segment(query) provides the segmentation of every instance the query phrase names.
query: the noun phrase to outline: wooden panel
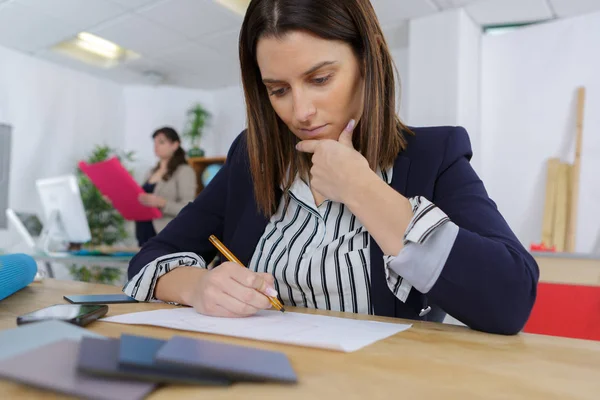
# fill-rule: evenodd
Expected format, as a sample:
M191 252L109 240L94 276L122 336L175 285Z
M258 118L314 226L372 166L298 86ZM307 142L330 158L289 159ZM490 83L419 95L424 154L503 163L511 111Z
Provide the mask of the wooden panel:
M585 95L585 88L582 87L578 89L577 98L576 134L575 155L574 162L572 167L570 176L569 205L569 212L566 236L566 251L571 252L575 252L576 242L576 232L578 212L579 188L581 162L582 142Z
M558 169L556 189L555 211L553 229L553 244L555 247L556 251L561 252L565 250L565 245L568 211L569 177L571 168L570 164L560 163Z
M554 220L555 214L556 194L558 175L560 160L557 158L550 158L547 163L546 192L542 231L542 242L547 248L551 248L554 244Z

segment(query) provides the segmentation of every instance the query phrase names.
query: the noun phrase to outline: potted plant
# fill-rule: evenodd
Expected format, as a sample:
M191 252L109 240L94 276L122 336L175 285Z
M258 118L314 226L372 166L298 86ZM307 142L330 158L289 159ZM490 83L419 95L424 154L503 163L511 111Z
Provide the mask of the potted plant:
M77 169L77 177L81 195L92 238L84 247L111 246L129 237L125 228L125 220L103 196L84 173ZM87 282L93 282L109 284L116 284L121 277L121 270L117 268L110 268L98 266L92 266L70 265L69 270L70 274L76 280ZM133 152L119 154L116 150L107 146L97 145L85 161L90 164L102 161L116 155L121 161L133 161Z
M183 137L190 139L191 147L187 153L189 157L203 157L205 153L204 150L199 147L199 143L203 134L203 131L211 116L211 114L200 104L196 104L187 111L188 120L186 128L183 134Z

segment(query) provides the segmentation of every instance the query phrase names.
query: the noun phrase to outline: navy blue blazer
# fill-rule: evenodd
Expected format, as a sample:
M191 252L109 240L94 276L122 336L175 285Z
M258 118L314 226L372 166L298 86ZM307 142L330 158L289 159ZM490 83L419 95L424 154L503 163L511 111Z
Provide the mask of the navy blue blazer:
M407 136L408 146L395 160L391 186L405 197L423 196L441 208L459 228L459 233L439 278L428 293L422 294L413 288L406 302L399 301L388 288L385 277L382 251L372 238L370 247L371 283L371 297L376 315L426 320L441 321L446 312L474 329L492 333L514 334L520 331L526 323L535 300L539 271L535 261L518 240L487 194L483 184L469 163L472 153L468 133L461 127L434 127L430 128L411 128L415 134ZM255 200L244 131L232 144L225 164L207 187L163 230L146 244L131 261L128 272L129 279L136 275L146 264L163 255L179 252L193 252L201 256L208 262L216 256L216 250L207 238L214 233L244 264L248 264L269 220L260 213ZM419 317L420 310L428 305L432 307L432 312L423 317Z

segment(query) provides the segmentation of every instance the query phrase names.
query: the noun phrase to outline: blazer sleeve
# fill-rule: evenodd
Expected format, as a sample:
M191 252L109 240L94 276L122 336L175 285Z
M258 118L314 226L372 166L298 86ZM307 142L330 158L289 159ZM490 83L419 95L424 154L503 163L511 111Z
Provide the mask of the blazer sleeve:
M196 194L197 182L195 171L189 165L183 165L178 168L173 177L175 179L176 189L177 190L176 199L167 199L167 203L162 209L162 211L165 215L173 217L177 216L186 205L194 200Z
M128 279L133 278L145 266L163 256L176 253L190 252L198 255L208 264L216 256L216 251L213 245L209 242L208 237L212 234L222 237L228 192L228 187L232 166L235 162L235 157L240 157L243 150L239 144L242 134L233 143L228 153L225 163L207 187L203 189L195 200L182 208L181 212L156 236L149 240L137 254L130 261L128 269Z
M533 258L520 243L488 195L483 184L469 163L472 154L468 133L462 128L456 128L447 138L444 158L439 171L432 201L460 228L439 278L428 293L429 299L450 314L473 329L497 334L515 334L521 330L528 319L535 300L539 271L537 264Z

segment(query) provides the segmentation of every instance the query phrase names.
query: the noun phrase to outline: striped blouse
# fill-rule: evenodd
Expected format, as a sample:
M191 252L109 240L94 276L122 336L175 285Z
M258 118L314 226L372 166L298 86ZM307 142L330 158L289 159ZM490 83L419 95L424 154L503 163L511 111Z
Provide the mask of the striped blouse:
M289 191L290 198L287 204L283 198L260 239L248 267L254 271L271 273L275 279L275 287L282 302L286 305L369 314L374 313L370 297L370 235L361 223L344 204L327 200L317 206L309 186L297 176ZM384 256L384 265L388 286L398 299L405 301L413 286L423 293L427 293L439 276L459 230L441 210L423 197L409 198L413 209L413 216L404 235L404 247L398 256ZM207 264L200 256L192 253L177 253L161 257L147 265L125 285L123 292L141 301L155 300L154 288L159 277L179 266L192 266L205 268ZM392 178L393 171L391 167L388 171L378 171L378 176L389 184Z

